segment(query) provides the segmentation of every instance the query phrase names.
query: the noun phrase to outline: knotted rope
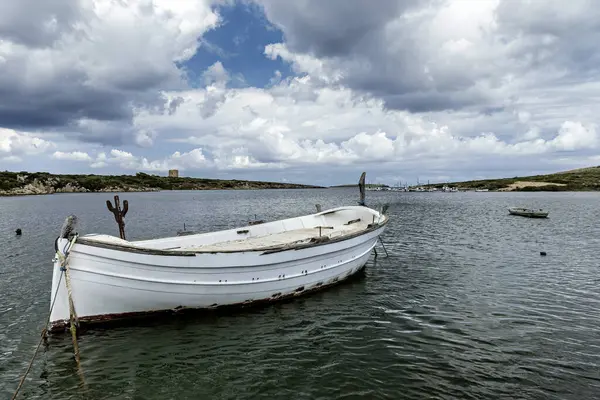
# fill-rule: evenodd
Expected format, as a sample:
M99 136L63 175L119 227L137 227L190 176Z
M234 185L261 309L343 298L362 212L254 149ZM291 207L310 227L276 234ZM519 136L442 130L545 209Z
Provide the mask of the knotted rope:
M56 255L57 259L60 263L61 272L45 326L42 330L41 337L28 366L18 385L16 390L12 397L12 400L16 399L32 367L33 363L41 345L47 338L47 326L49 325L51 316L56 300L63 274L65 275L65 280L67 287L69 300L70 322L70 328L74 349L75 357L80 377L84 386L86 386L80 364L79 349L76 337L76 327L79 323L72 298L72 292L70 278L70 272L68 262L70 252L79 235L75 234L62 252L57 248Z

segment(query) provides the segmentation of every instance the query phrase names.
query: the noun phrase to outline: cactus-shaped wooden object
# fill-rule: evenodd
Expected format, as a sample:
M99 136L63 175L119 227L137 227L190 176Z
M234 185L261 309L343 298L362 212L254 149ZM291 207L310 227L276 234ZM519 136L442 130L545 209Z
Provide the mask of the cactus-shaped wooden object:
M115 221L117 222L119 229L119 234L121 239L126 240L125 233L125 225L124 218L128 210L128 201L126 200L123 201L123 208L121 211L119 196L115 194L114 199L115 203L114 207L109 199L106 202L108 210L114 214Z

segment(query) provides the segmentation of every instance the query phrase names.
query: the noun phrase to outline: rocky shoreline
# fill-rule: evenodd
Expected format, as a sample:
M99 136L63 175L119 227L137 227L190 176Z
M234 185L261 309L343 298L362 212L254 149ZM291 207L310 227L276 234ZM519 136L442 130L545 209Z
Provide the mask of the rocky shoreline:
M107 176L85 175L53 175L46 173L22 173L0 172L0 196L13 196L40 195L64 193L95 193L136 192L148 192L182 190L241 190L264 189L317 188L317 186L268 182L262 182L189 178L171 178L139 173L134 176Z
M101 193L105 192L109 193L120 192L154 192L164 190L159 188L151 188L129 187L125 188L121 187L109 187L98 190L91 190L76 186L68 185L62 188L55 188L51 186L47 186L40 184L28 184L26 186L9 190L0 190L0 197L35 195L44 195L66 193Z
M161 190L160 188L142 187L127 187L111 186L96 190L91 190L71 182L66 182L62 187L60 178L39 179L35 178L32 182L26 183L27 175L17 175L17 180L24 185L7 190L0 190L0 196L43 195L61 193L79 193L102 192L148 192Z

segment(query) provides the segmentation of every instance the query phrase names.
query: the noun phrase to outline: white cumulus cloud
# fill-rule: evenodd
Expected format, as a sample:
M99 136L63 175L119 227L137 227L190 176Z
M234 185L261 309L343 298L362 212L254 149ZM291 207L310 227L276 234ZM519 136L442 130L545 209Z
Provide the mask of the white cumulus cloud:
M47 1L24 0L7 4L0 15L0 164L16 169L28 165L60 167L66 161L78 161L80 167L105 172L186 170L191 174L248 174L258 179L302 176L325 184L335 178L317 173L325 166L346 178L358 168L371 170L379 177L415 176L450 179L490 174L502 176L577 167L597 161L600 77L599 68L600 10L587 0L534 2L505 0L376 1L356 0L334 1L222 0L208 1L133 0ZM246 12L248 27L266 24L281 31L282 40L238 50L250 42L234 38L220 42L203 37L207 32L227 26L221 7L247 7L253 2L265 20ZM265 59L263 64L245 58L248 50ZM220 48L227 42L235 43L235 50ZM203 58L200 47L210 52L210 59ZM262 80L264 88L248 84Z
M91 161L92 159L89 155L88 153L79 151L67 152L57 151L52 154L52 158L59 160L82 161Z
M34 133L21 132L11 129L0 128L0 155L4 155L6 157L17 157L24 155L36 155L44 153L55 147L55 144L51 142L38 137ZM11 160L17 160L15 158Z

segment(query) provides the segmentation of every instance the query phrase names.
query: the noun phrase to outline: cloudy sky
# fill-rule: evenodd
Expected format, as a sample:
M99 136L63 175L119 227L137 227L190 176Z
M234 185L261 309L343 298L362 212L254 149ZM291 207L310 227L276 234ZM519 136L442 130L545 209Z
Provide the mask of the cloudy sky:
M600 9L595 0L357 0L18 0L0 0L0 170L107 174L145 172L164 175L169 168L177 168L186 176L272 180L329 185L356 182L363 169L370 180L384 183L455 180L548 172L600 164L598 119L600 114Z

